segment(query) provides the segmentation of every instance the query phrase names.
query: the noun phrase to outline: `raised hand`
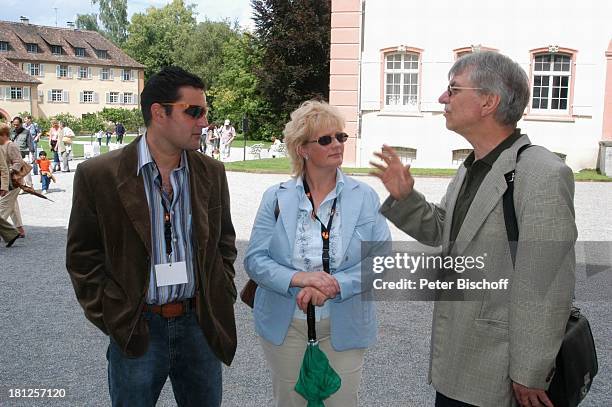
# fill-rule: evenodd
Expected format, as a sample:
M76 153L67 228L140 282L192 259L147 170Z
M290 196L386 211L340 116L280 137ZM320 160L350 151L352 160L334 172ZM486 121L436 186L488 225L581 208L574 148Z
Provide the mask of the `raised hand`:
M377 169L369 173L380 179L392 197L396 200L400 200L404 199L412 192L414 185L414 179L409 171L410 165L404 166L393 148L385 144L380 152L375 152L374 155L385 163L384 164L371 161L369 163Z

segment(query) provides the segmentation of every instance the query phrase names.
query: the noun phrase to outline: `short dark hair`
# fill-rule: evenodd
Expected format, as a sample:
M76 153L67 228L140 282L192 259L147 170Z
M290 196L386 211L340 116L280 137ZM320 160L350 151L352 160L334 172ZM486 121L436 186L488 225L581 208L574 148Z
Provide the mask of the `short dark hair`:
M141 101L141 109L145 125L148 127L152 119L151 108L152 104L157 103L171 103L176 102L179 98L179 88L187 86L205 90L204 82L197 76L177 66L168 66L163 68L149 79L145 85L140 97ZM171 110L171 107L164 107L169 114Z
M32 116L30 115L26 115L25 118L28 119L32 120Z
M18 120L21 125L23 123L23 119L19 116L15 116L12 121Z
M38 155L40 156L38 157L42 156L46 156L47 155L45 151L43 150L44 151L40 151Z

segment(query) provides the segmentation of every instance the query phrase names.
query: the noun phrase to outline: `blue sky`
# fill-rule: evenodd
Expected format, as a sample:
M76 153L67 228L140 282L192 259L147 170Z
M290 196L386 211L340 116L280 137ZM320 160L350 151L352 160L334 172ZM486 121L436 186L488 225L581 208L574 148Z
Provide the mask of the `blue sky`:
M77 14L98 13L98 5L92 6L90 0L2 0L2 7L0 7L0 20L18 22L20 16L27 16L32 24L54 26L56 21L56 12L54 8L57 8L57 26L65 27L67 21L74 21ZM243 27L251 27L251 16L250 0L186 0L186 4L196 4L197 20L202 21L207 18L211 20L220 20L228 18L232 20L237 19ZM133 13L143 12L150 6L161 7L168 3L172 0L128 0L128 20Z

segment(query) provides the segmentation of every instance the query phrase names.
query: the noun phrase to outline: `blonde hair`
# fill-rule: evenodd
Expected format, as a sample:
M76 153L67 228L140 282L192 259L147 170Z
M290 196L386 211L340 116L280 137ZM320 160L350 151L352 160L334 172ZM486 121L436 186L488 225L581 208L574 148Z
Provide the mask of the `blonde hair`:
M9 125L5 123L0 123L0 136L1 134L5 134L8 136L10 136L11 129Z
M298 148L308 143L312 137L322 130L326 130L330 128L344 129L345 121L339 110L325 102L310 100L301 104L299 108L292 112L290 116L291 120L286 124L283 132L284 140L290 160L292 169L292 177L298 177L304 172L304 158L298 153Z

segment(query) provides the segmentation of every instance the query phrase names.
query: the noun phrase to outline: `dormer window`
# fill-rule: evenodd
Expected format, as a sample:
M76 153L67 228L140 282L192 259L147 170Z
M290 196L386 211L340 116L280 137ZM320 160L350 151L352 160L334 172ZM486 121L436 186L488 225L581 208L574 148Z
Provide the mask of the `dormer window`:
M52 54L57 55L62 55L63 51L61 46L57 45L52 45L51 48Z
M38 53L38 44L34 43L27 43L26 46L27 52L30 53Z
M8 42L4 41L0 41L0 51L8 51L9 47L9 46Z
M98 58L103 59L108 59L108 54L107 50L96 50L96 54Z
M75 50L75 56L80 57L85 57L85 48L76 47Z

